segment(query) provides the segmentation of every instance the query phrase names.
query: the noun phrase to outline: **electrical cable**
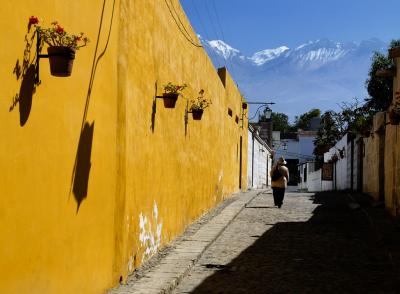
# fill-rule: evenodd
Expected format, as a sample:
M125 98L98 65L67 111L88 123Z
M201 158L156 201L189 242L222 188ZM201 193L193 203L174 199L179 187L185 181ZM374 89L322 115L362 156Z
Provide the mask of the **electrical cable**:
M172 0L169 0L170 5L171 3L171 7L172 7L175 14L176 15L179 22L183 28L186 33L188 37L189 38L195 43L196 43L194 39L192 38L191 34L186 28L184 24L180 18L178 12L176 10L174 5L173 4Z
M206 26L204 25L203 20L200 16L200 14L198 10L194 0L191 0L192 4L192 8L193 7L199 21L201 27L205 35L205 37L207 40L211 40L210 39L207 29L206 31ZM210 50L211 54L213 57L215 61L216 65L217 68L221 67L219 61L218 62L218 57L214 51L215 50Z
M192 44L193 46L201 48L202 47L204 46L197 44L191 39L190 34L189 36L185 34L185 30L187 33L187 31L183 25L184 30L182 30L182 29L174 15L172 11L170 6L169 5L167 0L165 0L165 2L171 15L175 22L179 30L188 42ZM179 16L176 17L179 19L179 22L181 22L181 20L179 18Z
M211 0L212 4L212 7L214 11L214 13L216 17L216 22L218 26L222 36L221 40L225 43L226 43L226 41L223 29L221 25L219 15L214 0ZM224 56L225 62L225 64L228 69L232 74L232 76L238 77L238 75L236 75L236 71L234 69L234 65L230 60L229 63L229 68L228 65L228 61ZM237 87L239 88L239 86L237 83Z
M216 35L217 41L219 39L217 31L214 25L214 22L212 16L211 18L211 14L207 3L209 2L207 1L208 0L204 1L207 15L210 20L211 28L213 32L214 30L215 37Z
M212 2L214 11L216 16L217 23L221 32L221 34L224 41L225 39L225 38L223 30L221 25L220 20L217 9L216 8L215 2L214 0L210 1Z

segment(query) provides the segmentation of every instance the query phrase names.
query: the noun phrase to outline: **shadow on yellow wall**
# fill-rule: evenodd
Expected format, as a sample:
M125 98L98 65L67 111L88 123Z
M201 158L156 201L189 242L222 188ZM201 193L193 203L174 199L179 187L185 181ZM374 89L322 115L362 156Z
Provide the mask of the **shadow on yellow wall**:
M20 60L21 59L17 59L16 64L13 70L13 74L15 74L17 81L21 80L21 84L19 92L13 98L12 104L9 109L10 113L19 103L20 122L20 126L24 126L28 119L31 111L32 103L33 96L36 91L36 88L40 83L37 78L36 56L32 57L32 48L35 43L35 32L31 31L31 27L28 23L27 32L24 37L25 43L25 48L23 53L22 62L22 66Z
M77 205L77 214L83 200L87 197L87 193L91 163L91 154L94 129L94 122L90 124L87 121L87 115L89 107L92 90L95 78L96 71L100 60L105 54L107 50L110 38L113 23L115 6L115 0L113 1L113 5L106 43L101 53L97 56L102 28L104 16L106 0L104 0L103 3L98 34L96 44L92 66L90 79L87 93L85 106L83 115L79 142L71 178L71 186L70 193L73 192Z
M86 122L81 133L76 157L76 161L74 178L73 183L73 192L75 199L77 203L77 213L82 202L87 196L90 169L91 167L91 157L93 137L94 127L94 122L90 124Z

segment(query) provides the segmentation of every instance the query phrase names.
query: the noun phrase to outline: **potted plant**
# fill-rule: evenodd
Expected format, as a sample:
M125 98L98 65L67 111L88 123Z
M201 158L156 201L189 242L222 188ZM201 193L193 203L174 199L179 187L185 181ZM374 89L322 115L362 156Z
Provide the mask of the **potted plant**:
M166 85L164 85L164 89L163 98L165 108L174 108L179 95L182 95L182 91L187 87L187 84L177 85L173 84L170 82Z
M194 120L201 120L205 108L207 108L210 104L211 106L211 101L204 98L204 91L202 88L199 92L198 97L194 99L191 99L190 102L191 102L190 111Z
M66 77L71 75L73 64L75 57L75 51L85 46L90 41L82 32L77 35L67 33L61 25L56 21L52 22L50 28L45 28L39 25L39 21L37 17L31 16L29 20L29 26L34 25L38 34L41 49L45 43L49 46L47 49L49 58L51 75L59 77Z

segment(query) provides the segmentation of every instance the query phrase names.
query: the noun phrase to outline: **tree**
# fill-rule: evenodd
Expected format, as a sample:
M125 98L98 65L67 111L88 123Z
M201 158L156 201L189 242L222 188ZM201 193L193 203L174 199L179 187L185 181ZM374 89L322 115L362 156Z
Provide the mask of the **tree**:
M299 116L295 116L295 121L294 126L296 130L299 129L301 129L306 130L310 128L310 123L313 118L317 118L321 116L321 112L320 109L317 109L315 108Z
M339 140L342 135L338 127L337 120L336 118L337 114L333 111L326 111L321 117L321 123L320 128L317 133L316 139L314 141L315 148L313 153L318 156L322 156L326 152Z
M366 99L365 107L366 107L375 113L381 111L385 111L389 106L392 100L393 90L393 81L392 77L388 76L377 76L377 72L383 70L393 70L395 65L392 59L388 56L378 52L375 52L372 58L371 66L369 72L369 77L366 81L366 85L368 93L370 97ZM392 48L400 46L400 40L392 40L388 48Z
M279 113L273 112L271 116L273 124L273 130L276 131L286 132L290 127L288 120L288 116L287 115L283 113Z

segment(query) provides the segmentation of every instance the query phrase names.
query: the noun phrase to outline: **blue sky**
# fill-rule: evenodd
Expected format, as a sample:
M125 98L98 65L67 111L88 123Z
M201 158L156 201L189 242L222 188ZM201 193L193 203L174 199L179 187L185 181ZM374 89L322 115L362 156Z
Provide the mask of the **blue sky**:
M359 41L372 38L378 38L385 41L400 37L400 0L179 0L197 33L208 39L222 39L233 47L238 49L246 55L250 55L257 51L269 48L273 48L284 45L294 47L311 40L326 38L338 41Z

